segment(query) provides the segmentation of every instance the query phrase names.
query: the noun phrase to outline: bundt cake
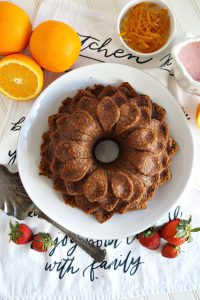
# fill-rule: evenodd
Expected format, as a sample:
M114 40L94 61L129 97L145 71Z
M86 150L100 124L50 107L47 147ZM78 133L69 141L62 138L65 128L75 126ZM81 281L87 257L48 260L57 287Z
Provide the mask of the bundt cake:
M73 207L77 207L87 214L93 214L101 224L110 218L116 213L125 213L129 211L146 208L148 200L152 198L156 190L171 179L170 164L172 158L178 150L178 145L170 135L168 126L164 121L166 113L165 109L152 101L149 96L138 94L128 82L124 82L116 87L110 85L104 86L98 84L93 87L88 87L83 90L79 90L73 98L65 98L57 114L50 116L48 120L49 130L43 134L43 140L41 150L40 174L52 179L54 188L62 193L65 203ZM95 148L100 141L109 140L116 142L119 148L119 155L116 160L110 163L103 163L96 158L94 154Z

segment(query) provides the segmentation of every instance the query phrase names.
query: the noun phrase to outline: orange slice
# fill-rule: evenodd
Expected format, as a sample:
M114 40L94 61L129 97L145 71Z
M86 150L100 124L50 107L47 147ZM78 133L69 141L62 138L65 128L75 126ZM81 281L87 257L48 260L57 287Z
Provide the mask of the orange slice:
M196 122L198 127L200 128L200 103L199 103L196 110Z
M30 100L38 96L42 89L43 83L43 73L39 65L31 58L22 54L15 54L7 56L0 61L0 90L4 95L8 97L19 101L23 101Z

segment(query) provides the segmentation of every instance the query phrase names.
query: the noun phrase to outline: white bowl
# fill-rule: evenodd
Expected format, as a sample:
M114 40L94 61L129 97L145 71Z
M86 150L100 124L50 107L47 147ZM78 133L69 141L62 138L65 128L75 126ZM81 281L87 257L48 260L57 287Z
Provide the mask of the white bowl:
M143 57L147 57L156 55L160 53L169 46L174 36L175 28L175 18L170 8L166 4L159 0L150 0L146 1L140 0L133 0L129 2L122 8L122 9L119 14L117 22L117 31L119 38L121 42L127 49L128 50L135 55ZM171 30L170 35L165 45L162 46L159 50L149 53L142 53L135 50L134 50L128 46L121 36L119 36L120 32L121 22L123 18L129 9L134 6L143 2L150 2L155 3L167 9L169 13L171 26Z
M192 136L185 116L177 102L167 89L157 80L148 74L134 68L120 64L101 63L103 64L94 64L73 70L57 79L44 90L33 105L20 132L17 151L18 155L18 166L21 179L28 194L35 203L45 214L64 227L76 233L90 238L105 239L112 239L130 236L142 231L156 223L162 216L168 212L172 205L174 205L185 189L191 174L194 156L194 146ZM159 188L154 198L148 202L148 208L144 210L133 211L122 215L116 214L109 220L101 225L92 215L87 215L77 208L73 208L65 204L60 194L52 188L52 181L46 177L39 175L40 151L40 147L42 140L42 135L48 128L48 116L57 113L63 99L74 96L78 90L97 83L105 85L119 85L122 81L127 81L140 93L149 95L153 101L164 107L167 112L166 122L169 124L171 134L178 143L180 147L179 151L172 161L170 169L173 177L171 181Z
M200 42L200 37L195 37L197 38L192 38L185 41L179 43L174 46L172 50L173 62L174 74L176 79L184 90L188 92L196 95L200 95L200 83L199 81L195 81L188 72L183 64L180 60L179 58L179 54L182 48L189 44L193 42Z

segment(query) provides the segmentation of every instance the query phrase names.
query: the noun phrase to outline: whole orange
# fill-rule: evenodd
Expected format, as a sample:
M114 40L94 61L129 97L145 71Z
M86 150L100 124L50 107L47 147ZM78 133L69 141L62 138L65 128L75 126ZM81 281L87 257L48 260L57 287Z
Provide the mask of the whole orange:
M19 52L26 48L29 41L32 30L32 28L29 17L24 10L16 5L9 2L0 2L0 55L6 55Z
M78 57L80 53L81 45L80 39L78 35L73 28L65 23L59 21L55 21L47 21L40 24L36 27L31 36L29 47L30 47L30 51L33 57L38 63L40 66L49 71L56 72L62 72L70 68L74 64Z

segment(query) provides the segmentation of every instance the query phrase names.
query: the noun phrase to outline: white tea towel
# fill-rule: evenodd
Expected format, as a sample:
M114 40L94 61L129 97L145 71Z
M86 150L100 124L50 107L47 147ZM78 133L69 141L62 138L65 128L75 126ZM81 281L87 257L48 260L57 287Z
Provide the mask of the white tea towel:
M199 289L199 278L200 274L199 255L200 242L199 233L193 234L194 242L184 244L182 248L183 252L175 259L167 259L161 256L160 250L151 251L141 246L135 236L120 240L89 240L107 251L106 259L101 263L96 263L75 244L70 239L48 223L36 217L27 217L26 224L30 226L35 234L42 230L51 233L56 243L58 245L47 253L40 253L30 249L30 243L22 246L16 245L12 242L8 243L9 224L10 217L6 216L0 210L0 300L90 300L112 300L126 299L136 296L167 293L180 292ZM181 200L180 206L173 207L160 222L161 224L172 218L181 217L186 217L190 211L190 206L194 205L195 201L185 206ZM200 226L200 216L193 216L193 226ZM184 195L190 199L191 197L195 200L195 194L188 191ZM196 195L197 202L199 195Z
M32 300L63 299L91 300L120 299L127 298L137 295L143 295L190 290L199 288L199 279L200 273L199 258L200 238L198 234L194 234L194 240L192 244L185 244L183 248L185 251L177 259L171 260L164 259L157 251L151 251L141 247L135 237L131 237L122 240L96 241L90 241L106 249L107 253L105 261L101 263L95 263L82 250L50 224L33 216L27 217L26 222L35 232L46 231L52 234L58 246L45 254L37 253L30 249L30 244L20 247L8 242L9 222L9 217L0 212L0 299L21 300L34 299ZM82 49L80 58L73 68L93 63L111 62L120 63L148 70L154 76L159 79L173 92L183 109L194 134L196 144L200 145L199 138L200 134L195 125L195 107L200 100L196 97L183 92L175 81L171 69L173 62L169 51L160 57L144 59L131 55L120 45L116 32L116 20L110 16L106 15L88 8L75 5L73 1L61 0L43 0L37 13L34 26L47 19L54 19L66 22L73 26L78 32L82 41ZM0 163L16 164L16 143L18 134L32 103L24 103L10 102L9 112L6 121L1 128L0 143ZM171 218L186 217L190 214L194 215L194 226L200 225L200 193L191 183L180 200L160 222L161 224ZM45 72L46 85L60 75ZM198 181L199 176L195 176L197 188L199 186ZM196 150L196 158L200 154Z

